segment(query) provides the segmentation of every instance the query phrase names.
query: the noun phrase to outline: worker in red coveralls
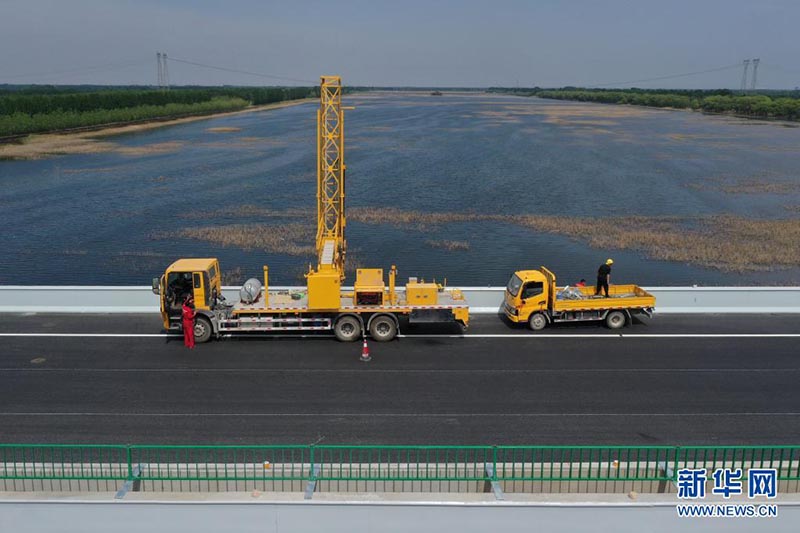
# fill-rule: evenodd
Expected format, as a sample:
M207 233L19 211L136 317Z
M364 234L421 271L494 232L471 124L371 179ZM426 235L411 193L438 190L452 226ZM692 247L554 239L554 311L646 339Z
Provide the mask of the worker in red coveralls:
M184 343L186 347L193 349L195 345L194 330L194 322L196 313L193 307L194 303L193 298L189 297L184 301L182 308L183 331L184 335Z

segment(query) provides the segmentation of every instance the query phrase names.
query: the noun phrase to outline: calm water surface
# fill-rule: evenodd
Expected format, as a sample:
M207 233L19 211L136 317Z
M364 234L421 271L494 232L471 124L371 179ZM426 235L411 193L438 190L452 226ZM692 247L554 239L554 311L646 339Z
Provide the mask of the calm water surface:
M786 206L800 206L800 193L731 194L719 191L720 184L752 180L797 183L800 166L800 128L696 114L488 95L446 95L368 94L348 98L356 108L347 115L348 206L441 212L580 216L671 215L688 216L723 213L762 218L793 216ZM278 232L280 221L235 215L236 207L250 205L279 210L315 206L315 103L288 108L212 119L111 138L122 147L143 149L166 142L176 143L160 153L116 152L56 157L42 160L0 162L0 284L146 284L178 256L218 256L225 270L239 267L245 276L260 274L262 264L270 264L271 283L294 284L312 258L274 254L170 236L184 228L225 224L275 223ZM469 285L504 284L512 270L546 264L564 280L592 277L597 265L609 255L615 258L615 279L651 285L800 283L800 269L736 275L685 264L650 260L642 252L594 249L582 241L494 222L454 223L420 229L349 223L348 240L353 256L366 266L385 267L396 262L402 275L447 278L450 284ZM470 250L450 251L429 247L426 240L466 240ZM236 132L216 133L206 130L217 127L240 128Z

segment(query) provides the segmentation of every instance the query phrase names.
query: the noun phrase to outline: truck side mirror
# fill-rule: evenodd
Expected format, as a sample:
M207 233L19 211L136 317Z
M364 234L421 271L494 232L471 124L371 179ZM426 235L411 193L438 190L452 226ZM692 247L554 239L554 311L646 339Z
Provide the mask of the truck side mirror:
M153 278L152 280L152 284L151 288L153 293L157 295L160 294L160 278Z

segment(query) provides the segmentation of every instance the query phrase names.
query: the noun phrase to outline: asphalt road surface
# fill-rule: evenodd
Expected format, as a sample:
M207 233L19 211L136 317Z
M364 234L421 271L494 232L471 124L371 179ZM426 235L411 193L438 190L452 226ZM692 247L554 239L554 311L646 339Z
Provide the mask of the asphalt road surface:
M158 316L130 315L6 315L0 323L0 443L291 444L325 443L386 444L800 444L800 317L784 315L734 316L659 316L639 321L618 333L594 324L553 327L536 334L504 323L495 316L477 316L465 337L458 330L404 329L404 337L386 344L370 342L372 362L359 362L361 343L342 344L327 336L304 338L268 336L227 338L187 350L179 337L162 333Z

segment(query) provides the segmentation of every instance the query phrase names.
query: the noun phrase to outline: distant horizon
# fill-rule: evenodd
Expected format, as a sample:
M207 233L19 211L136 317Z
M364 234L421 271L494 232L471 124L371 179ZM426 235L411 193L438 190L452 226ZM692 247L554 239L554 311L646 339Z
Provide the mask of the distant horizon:
M513 86L441 86L433 85L429 86L399 85L349 85L345 83L345 87L361 89L420 90L473 90L504 89L516 91L538 90L554 90L567 89L601 91L624 91L628 90L659 91L728 91L739 94L740 89L725 87L692 88L688 87L639 87L635 86L627 87L588 87L576 85L519 87ZM7 87L51 87L58 88L81 87L98 87L121 88L130 87L156 89L160 88L155 84L115 84L93 83L72 84L34 83L0 83L0 88ZM230 84L195 84L169 85L170 89L199 88L246 87L271 88L298 87L306 87L302 85L274 85L252 84ZM747 88L746 92L750 94L756 94L760 92L791 92L800 91L800 86L782 88L780 87L772 88L760 87L753 90ZM308 87L316 86L309 83Z
M312 85L320 74L339 73L349 86L486 88L491 87L624 87L676 89L740 89L744 72L743 60L760 59L756 81L750 68L747 86L789 88L800 86L800 43L796 38L800 4L792 0L718 0L657 2L653 0L618 0L596 1L520 0L410 0L400 3L365 0L325 3L314 0L296 0L289 4L272 0L84 0L3 0L0 21L0 47L10 52L0 56L0 83L79 85L157 85L157 53L166 53L170 81L175 85L250 86L257 82Z

